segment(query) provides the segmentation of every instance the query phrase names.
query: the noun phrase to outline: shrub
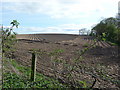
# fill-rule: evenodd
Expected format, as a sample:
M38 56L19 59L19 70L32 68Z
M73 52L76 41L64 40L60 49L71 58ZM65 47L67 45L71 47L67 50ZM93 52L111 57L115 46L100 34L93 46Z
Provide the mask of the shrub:
M16 26L17 29L19 24L17 21L18 20L14 20L9 24L13 25L9 28L2 28L4 27L1 28L2 38L2 53L4 53L6 57L11 57L12 52L14 52L13 45L17 42L16 38L16 34L13 30L14 27Z

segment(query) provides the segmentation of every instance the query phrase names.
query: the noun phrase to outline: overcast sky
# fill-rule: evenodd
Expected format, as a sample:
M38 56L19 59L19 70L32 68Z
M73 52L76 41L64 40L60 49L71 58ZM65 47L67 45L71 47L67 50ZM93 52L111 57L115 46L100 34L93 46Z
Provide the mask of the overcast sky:
M84 28L91 29L91 27L98 23L98 22L104 18L113 17L115 17L118 12L118 1L120 0L0 0L1 4L0 2L0 23L4 25L4 26L8 26L10 25L9 23L13 20L18 20L18 21L20 24L18 29L16 29L14 30L18 33L71 33L78 34L79 30L80 29Z

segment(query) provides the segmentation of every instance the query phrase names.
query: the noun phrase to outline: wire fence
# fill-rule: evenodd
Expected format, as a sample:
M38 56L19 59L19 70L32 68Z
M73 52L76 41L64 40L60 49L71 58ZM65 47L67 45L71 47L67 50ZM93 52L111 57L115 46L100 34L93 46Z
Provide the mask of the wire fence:
M58 80L62 83L66 84L70 87L81 87L85 88L90 87L88 88L93 88L96 82L99 81L99 77L95 71L96 71L94 67L89 67L84 63L82 55L86 52L91 48L97 45L99 41L95 42L92 42L93 44L77 52L76 57L75 56L73 61L73 59L69 61L63 58L61 58L63 54L64 50L60 49L55 50L51 52L42 51L41 49L34 50L34 49L29 52L29 55L31 55L30 52L34 52L35 51L37 55L36 70L41 73L50 77L52 77L57 80ZM27 57L19 55L24 58L18 60L22 63L27 65L31 67L32 59L31 59ZM26 87L32 87L40 83L40 82L44 82L44 80L39 80L41 81L36 81L28 83ZM51 83L46 83L38 86L40 87L44 87L48 88L48 85ZM52 81L47 78L46 79L46 80L50 81L55 85L59 85L54 80ZM66 88L65 86L60 84L60 87L65 88ZM71 58L73 58L72 56ZM101 72L102 74L102 71Z
M73 63L70 63L63 59L60 59L61 54L63 51L59 49L55 51L51 52L47 53L49 52L44 52L39 50L35 52L37 54L37 58L39 58L39 62L40 61L37 66L39 66L36 68L39 68L39 71L45 71L42 73L47 72L48 76L49 75L53 74L51 75L58 80L58 79L62 81L63 83L67 83L67 84L72 86L73 87L83 87L83 85L82 84L86 82L82 81L80 82L82 83L78 83L78 82L80 79L79 77L84 74L85 76L86 74L87 73L83 73L79 68L84 66L78 65L79 60L80 62L81 57L86 51L86 50L90 48L91 47L87 48L81 51L76 59L76 60L73 61ZM95 84L96 80L96 76L95 78L94 76L95 80L93 84ZM43 58L46 56L48 60L46 61L47 60ZM76 70L78 69L81 71ZM90 86L92 87L95 85ZM47 63L46 65L44 64ZM41 58L41 62L40 60ZM94 47L94 44L93 45ZM85 85L84 86L85 88Z

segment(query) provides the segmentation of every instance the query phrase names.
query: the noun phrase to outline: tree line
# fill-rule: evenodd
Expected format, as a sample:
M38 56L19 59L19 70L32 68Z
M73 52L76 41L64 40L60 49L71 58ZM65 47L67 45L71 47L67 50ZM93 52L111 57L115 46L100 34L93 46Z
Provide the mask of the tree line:
M118 18L108 17L110 18L106 18L100 21L97 25L92 28L91 33L90 35L93 36L95 36L99 39L105 41L109 41L118 45L120 45L120 22Z

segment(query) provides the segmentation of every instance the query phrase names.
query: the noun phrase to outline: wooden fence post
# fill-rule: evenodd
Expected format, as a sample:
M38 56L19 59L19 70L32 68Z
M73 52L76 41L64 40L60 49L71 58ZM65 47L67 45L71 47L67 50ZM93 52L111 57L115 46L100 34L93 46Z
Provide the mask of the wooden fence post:
M32 54L32 58L31 71L31 80L34 81L35 81L36 73L36 64L37 58L37 54L38 53L34 52Z

